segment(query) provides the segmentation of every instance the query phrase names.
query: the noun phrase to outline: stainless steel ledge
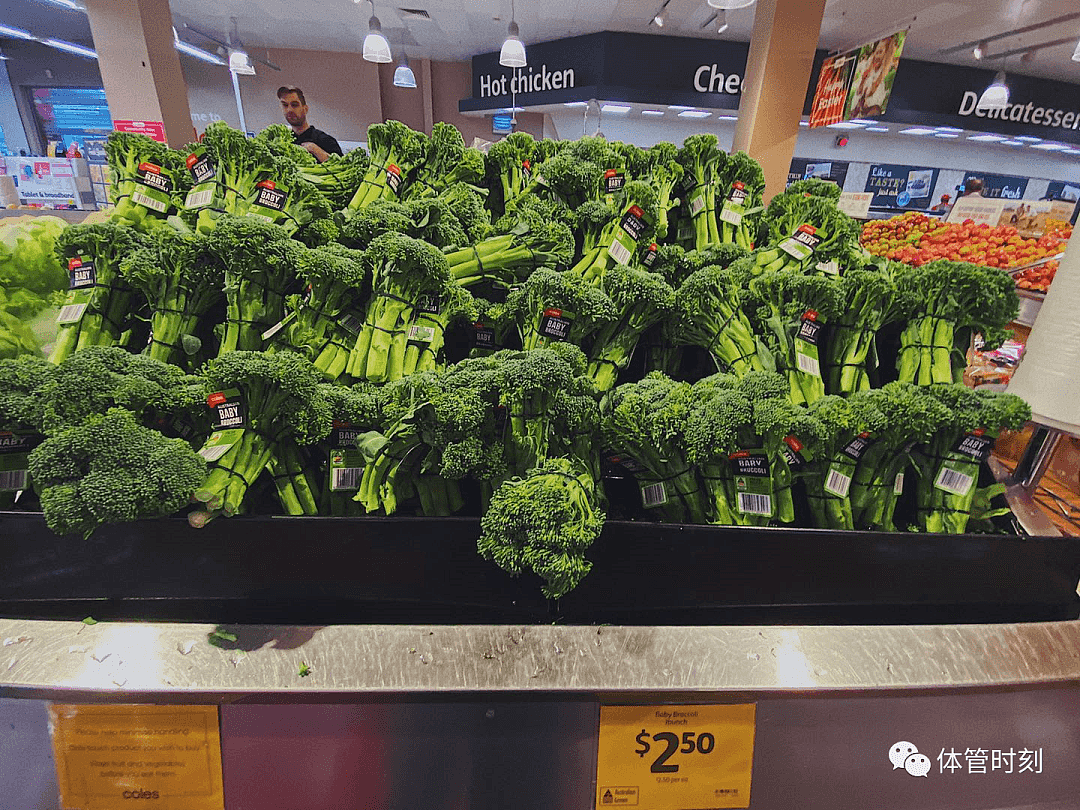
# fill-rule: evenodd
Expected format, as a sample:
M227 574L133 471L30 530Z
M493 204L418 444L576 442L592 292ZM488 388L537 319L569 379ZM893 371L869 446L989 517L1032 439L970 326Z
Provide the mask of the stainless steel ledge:
M252 695L282 700L344 699L351 695L502 692L604 695L635 692L684 696L694 693L928 689L1047 684L1080 680L1080 622L987 625L798 627L368 626L287 627L253 626L230 628L238 637L233 650L209 645L212 625L186 624L101 623L92 626L71 622L0 620L0 695L137 702L147 700L229 701ZM302 678L301 664L311 671Z

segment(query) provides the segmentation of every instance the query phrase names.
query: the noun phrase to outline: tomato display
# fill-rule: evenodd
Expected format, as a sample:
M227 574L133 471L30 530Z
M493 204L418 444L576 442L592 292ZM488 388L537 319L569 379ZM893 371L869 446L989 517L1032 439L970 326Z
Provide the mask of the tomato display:
M1042 264L1019 272L1015 277L1017 287L1025 290L1046 293L1055 275L1059 262L1052 260Z
M1021 237L1014 227L978 224L969 219L961 223L947 223L918 212L907 212L891 219L868 221L863 227L860 242L870 253L917 266L939 259L967 262L1006 269L1028 265L1060 252L1073 231L1070 225L1057 227L1038 239Z

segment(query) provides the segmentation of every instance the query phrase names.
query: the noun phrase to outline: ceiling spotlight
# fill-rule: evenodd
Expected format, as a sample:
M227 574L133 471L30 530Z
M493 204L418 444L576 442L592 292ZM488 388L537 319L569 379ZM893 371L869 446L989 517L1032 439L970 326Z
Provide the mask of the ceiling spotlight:
M400 63L396 68L393 80L393 85L397 87L408 88L416 88L417 86L415 75L411 68L409 67L406 54L402 53L402 58Z
M730 27L726 15L726 10L721 10L717 15L716 21L717 25L717 34L722 34Z
M527 63L525 47L519 35L519 28L516 22L516 11L512 0L512 19L508 26L508 35L503 44L501 49L499 62L501 66L515 68L525 67Z
M1006 109L1010 96L1004 71L999 70L991 84L984 90L977 103L977 109L998 110Z
M731 10L749 7L757 0L707 0L707 5L714 8L726 10Z
M981 60L985 55L987 47L987 43L983 41L976 44L973 49L973 55L976 60Z
M665 25L666 19L665 11L671 1L672 0L664 0L649 23L657 26L657 27L661 28Z
M375 63L388 63L392 61L390 46L388 41L381 31L381 24L375 13L374 0L371 0L372 14L369 20L369 30L363 42L363 60Z
M665 21L665 17L662 11L654 16L652 22L659 27L663 28Z
M1071 57L1072 61L1080 62L1080 41L1078 41L1077 45Z

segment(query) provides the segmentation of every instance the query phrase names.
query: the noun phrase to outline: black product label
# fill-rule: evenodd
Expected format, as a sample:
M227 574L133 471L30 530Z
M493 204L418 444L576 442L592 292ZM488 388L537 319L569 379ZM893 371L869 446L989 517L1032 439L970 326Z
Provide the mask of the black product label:
M440 299L438 295L427 294L420 297L416 305L416 309L418 312L436 315L440 313Z
M216 176L216 168L207 155L206 156L201 149L189 155L186 159L186 163L195 185L212 179Z
M347 426L335 426L330 433L331 447L342 448L350 448L355 446L357 438L364 432L358 429Z
M810 310L803 315L796 338L805 342L817 346L819 339L819 334L823 326L817 321L818 315L817 311Z
M508 412L506 407L499 405L495 406L494 420L496 432L500 433L504 432L508 422Z
M237 390L214 393L207 397L207 403L213 414L211 420L213 430L242 429L246 428L246 410L241 396Z
M981 463L989 458L993 440L985 435L983 431L976 431L962 436L953 449L958 453L965 455Z
M494 329L489 328L480 323L476 323L473 328L473 347L481 349L490 349L494 350L496 347Z
M95 286L96 282L96 273L93 261L87 260L82 257L72 258L68 263L69 275L69 285L72 290L91 288Z
M841 450L842 453L855 461L859 461L873 443L869 433L864 432L847 443Z
M0 431L0 455L29 452L42 443L44 437L36 433L22 432Z
M618 466L632 473L638 473L645 472L647 468L635 459L626 455L617 454L607 455L607 460L614 465Z
M400 168L393 164L389 164L386 169L386 181L388 186L395 195L399 194L402 183L402 176Z
M658 246L654 242L648 249L642 259L643 266L650 269L656 262L658 255Z
M696 178L691 172L686 172L682 180L681 185L683 191L688 191L694 188L696 184Z
M136 173L137 177L142 184L148 187L169 194L172 190L172 180L167 173L164 173L161 167L151 163L144 162L139 165Z
M734 475L739 476L769 477L770 473L766 456L762 454L755 454L745 451L740 451L730 456Z
M612 194L618 191L625 185L626 179L625 174L612 170L606 170L603 180L605 193Z
M784 439L780 449L782 455L789 467L794 471L800 470L806 463L808 459L804 456L803 452L804 446L798 439L793 436L787 436Z
M358 335L362 330L364 323L364 318L356 313L350 312L346 312L341 315L338 320L338 324L346 331L354 335Z
M541 336L554 340L563 341L568 340L571 321L561 310L553 308L544 309L538 331Z
M727 202L736 205L743 205L747 197L747 193L745 190L744 184L740 182L734 182L727 196Z
M645 229L644 218L644 212L637 206L633 204L624 215L620 223L621 228L636 242L641 236Z
M177 438L188 440L195 434L195 427L188 420L178 417L163 417L156 420L154 428L164 435L169 438Z
M804 245L812 251L819 245L822 240L816 233L816 229L808 224L804 224L798 228L791 238L793 240Z
M287 196L286 192L276 188L272 181L266 181L258 184L258 189L254 204L258 206L280 212L284 209Z

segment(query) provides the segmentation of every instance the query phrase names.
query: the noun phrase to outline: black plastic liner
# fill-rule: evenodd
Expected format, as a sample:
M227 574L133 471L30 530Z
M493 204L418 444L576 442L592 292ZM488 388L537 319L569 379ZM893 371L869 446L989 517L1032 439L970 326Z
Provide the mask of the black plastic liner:
M37 514L0 512L0 615L7 617L294 624L389 623L843 624L965 623L1066 620L1080 617L1080 538L1039 538L990 535L937 535L673 525L610 521L589 554L595 568L576 590L556 603L542 599L537 577L513 579L475 553L480 521L474 518L312 518L260 517L220 519L197 531L180 518L104 527L88 538L54 536Z

